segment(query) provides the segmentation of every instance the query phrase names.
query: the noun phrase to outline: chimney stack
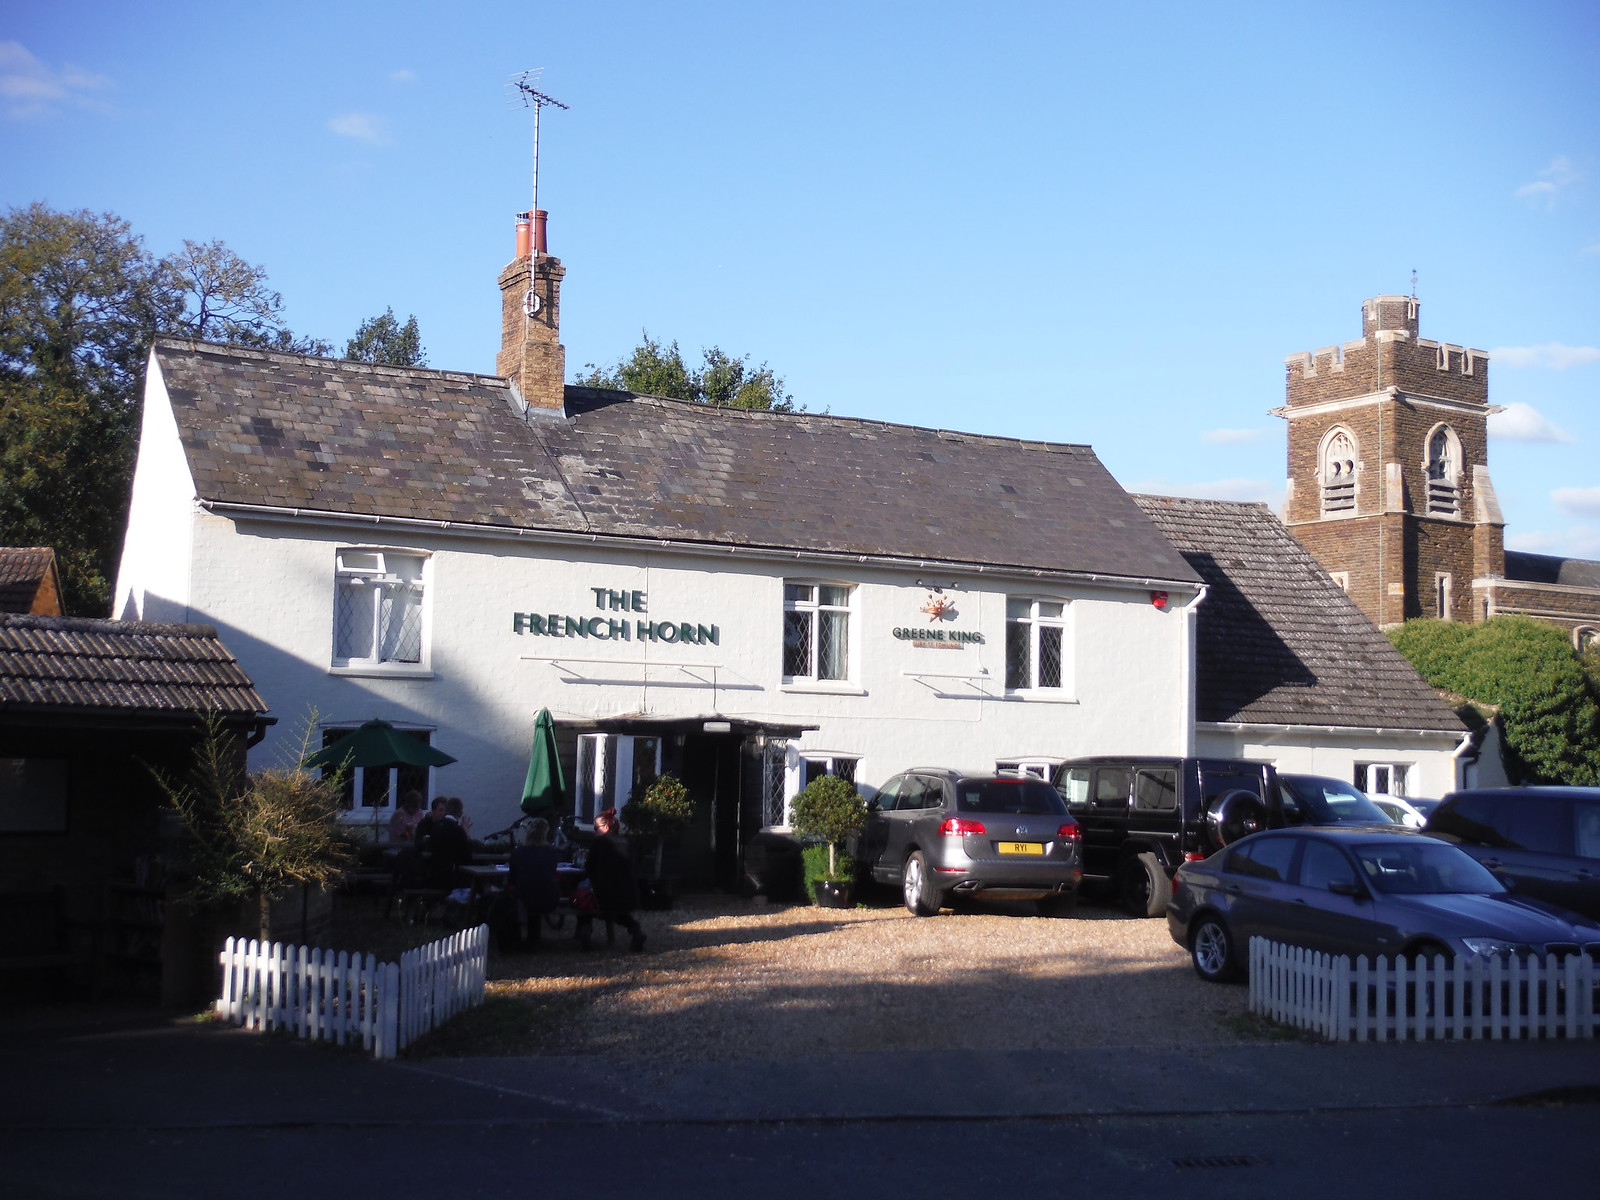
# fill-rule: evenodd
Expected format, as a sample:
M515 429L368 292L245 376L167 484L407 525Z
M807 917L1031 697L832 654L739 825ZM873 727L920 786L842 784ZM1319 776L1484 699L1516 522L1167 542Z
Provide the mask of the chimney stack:
M496 374L511 380L530 407L559 411L564 409L564 349L559 340L559 295L565 267L546 253L546 212L517 214L516 257L500 273L499 284L502 294L502 346L496 360Z

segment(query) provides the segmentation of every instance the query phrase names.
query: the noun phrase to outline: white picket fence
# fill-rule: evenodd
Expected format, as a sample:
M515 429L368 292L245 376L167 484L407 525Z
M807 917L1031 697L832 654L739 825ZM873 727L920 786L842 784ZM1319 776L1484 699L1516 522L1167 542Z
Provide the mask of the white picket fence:
M221 993L214 1008L221 1017L250 1029L285 1030L303 1038L331 1041L341 1045L357 1040L377 1058L391 1058L416 1038L484 999L488 928L482 925L403 953L399 963L380 963L372 956L229 937L219 957L223 970Z
M1404 959L1336 957L1255 937L1249 947L1249 1010L1269 1019L1318 1034L1328 1041L1465 1038L1476 1039L1590 1038L1598 1031L1596 994L1600 971L1591 957L1577 952L1556 963L1542 958L1446 961L1442 956L1410 965Z

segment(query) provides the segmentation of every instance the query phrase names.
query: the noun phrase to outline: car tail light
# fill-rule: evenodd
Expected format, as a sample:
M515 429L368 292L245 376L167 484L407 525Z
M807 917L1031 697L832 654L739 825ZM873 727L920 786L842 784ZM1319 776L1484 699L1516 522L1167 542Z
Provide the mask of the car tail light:
M1081 826L1074 821L1061 825L1057 832L1057 838L1069 841L1081 841L1082 833Z
M986 833L986 828L981 822L959 817L949 817L940 825L938 832L940 836L959 836L982 835Z
M1183 855L1184 862L1193 862L1202 861L1207 857L1204 853L1191 851Z

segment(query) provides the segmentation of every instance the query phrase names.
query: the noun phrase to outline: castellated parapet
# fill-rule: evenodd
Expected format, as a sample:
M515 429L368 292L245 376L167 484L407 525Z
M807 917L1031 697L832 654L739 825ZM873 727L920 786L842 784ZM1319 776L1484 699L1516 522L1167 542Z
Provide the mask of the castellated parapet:
M1484 406L1488 404L1488 356L1484 351L1421 338L1418 333L1419 303L1414 297L1386 295L1367 299L1363 304L1363 336L1356 340L1286 357L1286 389L1288 406L1297 407L1381 393L1388 390Z

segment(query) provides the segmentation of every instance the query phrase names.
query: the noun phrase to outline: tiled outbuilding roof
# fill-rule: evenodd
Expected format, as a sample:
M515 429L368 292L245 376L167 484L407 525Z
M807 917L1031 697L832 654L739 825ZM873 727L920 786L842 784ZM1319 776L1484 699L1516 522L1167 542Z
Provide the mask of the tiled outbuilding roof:
M1280 724L1461 732L1462 722L1265 505L1142 495L1134 498L1209 585L1198 615L1196 717L1200 722Z
M1089 573L1193 583L1193 572L1086 446L1021 441L825 415L739 411L607 390L567 388L567 413L517 413L506 380L486 376L389 367L163 339L155 350L202 500L625 538Z
M211 626L152 623L52 616L0 614L0 714L98 713L110 716L176 716L209 711L237 717L266 713L267 706Z
M59 611L59 593L54 552L50 547L32 547L26 548L0 547L0 613L29 613L43 601L46 611Z
M1600 562L1507 550L1505 554L1505 576L1511 581L1600 589Z

